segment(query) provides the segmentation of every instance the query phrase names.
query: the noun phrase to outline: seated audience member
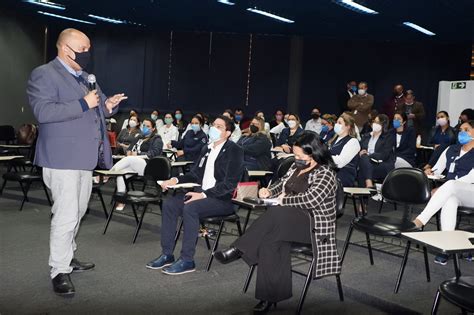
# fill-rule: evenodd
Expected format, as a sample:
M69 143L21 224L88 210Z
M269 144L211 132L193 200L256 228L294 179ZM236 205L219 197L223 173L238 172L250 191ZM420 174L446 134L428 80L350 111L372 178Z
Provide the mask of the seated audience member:
M269 187L260 189L259 198L277 198L280 205L269 207L229 248L215 253L215 258L222 263L229 263L241 258L250 266L258 265L255 295L256 299L261 301L252 309L259 314L267 313L274 304L292 297L291 242L310 244L312 239L320 240L324 239L324 243L315 253L318 262L315 266L314 275L318 277L339 274L341 269L340 258L337 250L335 230L336 226L336 201L337 181L332 158L326 147L319 142L318 135L312 132L305 131L294 143L295 162L284 176ZM311 220L315 220L315 229L311 230Z
M185 133L182 139L178 141L171 141L172 146L178 149L176 153L177 157L182 160L198 162L197 160L201 152L203 147L207 145L208 141L206 134L202 131L203 121L200 115L195 115L192 119L189 125L191 130Z
M117 148L117 138L116 127L117 121L113 118L109 118L111 119L106 119L107 125L107 134L111 148L112 148L112 152L116 152Z
M390 131L394 134L393 135L395 144L395 156L396 154L395 168L408 167L414 167L416 159L416 132L414 127L407 126L408 119L405 112L400 113L395 113L393 121L393 125L394 129Z
M131 116L128 120L127 118L128 124L127 128L121 130L117 138L117 145L118 149L117 154L125 154L126 151L131 143L136 139L141 137L142 135L140 128L140 121L138 116Z
M158 133L161 137L164 145L164 148L168 148L168 149L172 147L171 142L174 141L178 141L179 137L179 132L178 128L174 125L173 124L173 117L172 113L166 113L164 119L164 124L165 125L158 129Z
M357 176L357 169L359 160L360 144L356 137L355 129L356 129L354 117L350 114L344 113L338 118L334 128L337 135L337 137L330 145L330 152L337 167L337 176L341 183L345 187L354 187Z
M172 178L162 183L163 190L178 183L197 183L201 185L198 191L171 196L164 200L162 210L161 240L162 254L157 258L149 262L146 267L150 269L161 269L164 274L177 275L195 271L194 255L201 218L212 216L224 216L234 213L234 207L231 200L234 191L244 172L243 161L244 154L242 149L232 141L228 141L235 127L235 123L225 116L218 116L209 131L210 145L202 150L198 163L194 164L190 172L176 178ZM181 215L183 224L181 255L176 262L173 254L174 250L177 221Z
M183 118L183 111L180 109L176 109L174 115L174 125L177 127L179 134L180 137L186 129L187 125L188 125L186 121Z
M230 140L235 143L237 143L241 137L242 135L241 128L240 130L239 124L235 123L235 119L234 114L231 110L225 110L222 115L226 117L227 117L233 121L234 121L234 126L235 128L230 137Z
M234 112L234 116L235 122L239 127L241 131L245 130L245 129L249 128L250 122L250 120L246 118L242 109L241 108L237 108Z
M322 127L322 122L320 110L317 108L313 108L311 114L311 119L307 121L306 125L305 126L305 130L313 131L319 135L321 131Z
M201 129L206 135L207 137L209 130L209 126L205 122L204 114L199 112L195 114L195 116L199 116L201 118L203 125L202 123ZM191 130L192 130L192 122L191 122L187 125L186 129L181 136L183 138L184 138L187 132Z
M264 131L268 134L270 130L270 124L268 122L267 123L265 119L264 112L262 111L258 111L255 113L255 117L260 117L264 122Z
M372 132L372 126L371 128L374 118L378 115L378 111L375 109L373 109L369 112L368 117L368 121L365 123L360 131L360 137L364 137L363 136Z
M334 138L336 134L334 130L334 126L337 120L337 116L330 114L325 114L322 116L321 125L322 123L321 133L319 134L320 138L323 143L327 144L331 143Z
M141 176L143 176L146 165L146 161L144 157L151 158L162 155L163 143L161 137L157 135L155 122L150 119L144 119L142 129L143 137L137 138L132 142L127 150L127 157L123 158L113 166L112 170L117 171L134 172ZM117 192L122 193L126 192L126 186L123 177L119 176L117 179ZM116 210L120 211L124 209L125 204L118 203L116 206Z
M264 129L264 120L259 117L255 117L251 122L249 135L241 137L237 144L241 146L244 152L244 165L247 170L269 170L271 167L271 151L272 144L267 134Z
M389 119L385 114L380 114L376 116L372 125L372 132L364 137L361 141L361 146L359 166L359 185L369 188L375 188L373 181L376 180L383 180L390 171L394 169L395 157L394 151L395 141L393 135L388 130Z
M425 117L425 112L424 108L423 103L416 101L414 93L412 90L408 90L405 95L404 103L399 106L395 108L395 112L404 113L407 115L406 126L415 128L416 135L420 135L423 134L423 129L422 125Z
M360 82L358 86L358 94L354 96L348 100L348 108L351 110L355 120L356 125L360 131L364 125L368 120L368 115L370 112L374 103L374 99L373 95L367 93L368 86L366 82Z
M159 117L159 111L157 110L155 110L151 113L150 118L155 122L156 128L157 130L163 126L164 124L163 120L160 118Z
M129 117L130 117L134 116L138 118L138 112L136 110L132 109L131 111L130 109ZM129 118L128 118L126 119L125 119L122 125L122 128L120 129L126 129L128 127L129 123Z
M286 124L284 120L284 116L285 114L282 109L277 109L274 114L274 118L270 123L270 129L271 129L283 123L284 124ZM286 125L285 127L287 127Z
M460 127L462 124L471 120L474 120L474 109L470 108L466 108L468 109L464 109L460 114L459 118L458 123L454 128L456 132L459 132L460 128Z
M437 161L443 151L450 145L456 143L456 132L454 128L450 126L450 122L449 115L446 111L439 111L436 116L436 126L433 127L430 133L428 144L428 146L433 146L434 150L429 160L427 165L425 165L425 169L434 165Z
M429 202L419 216L415 219L414 223L419 227L427 224L431 217L441 209L441 231L452 231L456 229L457 211L458 206L474 207L474 173L474 120L462 123L458 137L459 144L450 145L443 153L435 166L431 169L424 170L426 174L430 175L434 174L439 175L443 173L448 168L446 178L449 180L435 190ZM435 257L435 262L442 265L446 265L448 257L447 255L439 255Z
M286 153L292 153L292 147L296 140L303 132L303 130L300 125L300 121L299 117L295 114L289 114L288 119L288 123L287 121L289 127L283 129L276 143L275 150L280 150Z

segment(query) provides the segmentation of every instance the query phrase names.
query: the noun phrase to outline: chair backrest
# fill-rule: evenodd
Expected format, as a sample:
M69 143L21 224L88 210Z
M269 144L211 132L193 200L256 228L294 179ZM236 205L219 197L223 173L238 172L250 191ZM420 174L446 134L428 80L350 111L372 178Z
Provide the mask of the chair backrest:
M15 130L13 126L9 125L3 125L1 126L0 127L0 141L5 141L7 144L14 141L16 138L15 134Z
M157 156L149 159L144 171L144 176L148 179L155 181L162 180L168 180L171 176L171 164L170 160L166 157L161 156Z
M430 184L428 178L421 169L413 168L399 168L391 171L386 177L382 185L382 196L388 201L400 203L408 205L413 204L424 204L430 200Z
M337 182L336 201L336 218L339 218L343 216L344 212L344 204L345 196L343 186L340 180L338 179L337 178Z
M293 163L294 163L295 159L294 157L289 157L282 159L279 164L277 170L277 177L278 179L284 176L288 171Z

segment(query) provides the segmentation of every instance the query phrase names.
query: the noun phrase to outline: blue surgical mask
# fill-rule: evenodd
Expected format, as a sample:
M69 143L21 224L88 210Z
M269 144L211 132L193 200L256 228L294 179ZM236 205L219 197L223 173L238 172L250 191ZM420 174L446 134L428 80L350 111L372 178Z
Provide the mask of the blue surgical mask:
M173 120L172 118L165 118L165 124L169 125L170 124L174 121Z
M342 133L343 129L341 124L337 123L334 126L334 130L337 135L340 135Z
M175 117L177 120L181 120L182 118L182 114L177 113L176 115L175 113Z
M235 120L238 122L240 122L242 118L242 115L235 115Z
M402 125L400 120L394 119L393 122L393 126L396 130L397 129Z
M151 129L144 125L143 125L141 129L144 136L148 136L151 132Z
M468 144L470 141L474 140L474 138L471 137L468 132L464 131L462 131L458 133L458 142L462 145Z
M221 137L221 133L216 127L212 126L209 131L209 138L210 142L214 142L219 140Z
M329 131L329 127L327 125L323 125L321 129L322 132L328 132Z
M357 92L358 89L357 86L351 86L351 89L354 93Z
M201 128L199 124L198 124L193 124L192 123L191 128L196 134Z

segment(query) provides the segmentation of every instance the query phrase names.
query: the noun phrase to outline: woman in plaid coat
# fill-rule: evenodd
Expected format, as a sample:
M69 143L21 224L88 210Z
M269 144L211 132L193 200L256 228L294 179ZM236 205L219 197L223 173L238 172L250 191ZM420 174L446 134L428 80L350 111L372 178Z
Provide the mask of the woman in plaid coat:
M254 311L267 311L278 302L292 297L291 262L290 248L292 242L307 243L313 243L313 252L318 257L314 276L321 277L340 273L341 267L340 260L336 247L335 229L336 215L336 200L337 182L334 163L330 154L326 147L320 143L318 136L311 132L304 132L298 139L293 147L295 162L285 176L267 188L262 188L259 192L259 198L275 198L279 199L279 205L271 207L252 224L245 234L233 243L231 247L215 254L216 259L223 263L227 263L242 257L248 265L258 265L258 272L255 295L260 302L255 306ZM310 220L314 220L315 231L312 231Z

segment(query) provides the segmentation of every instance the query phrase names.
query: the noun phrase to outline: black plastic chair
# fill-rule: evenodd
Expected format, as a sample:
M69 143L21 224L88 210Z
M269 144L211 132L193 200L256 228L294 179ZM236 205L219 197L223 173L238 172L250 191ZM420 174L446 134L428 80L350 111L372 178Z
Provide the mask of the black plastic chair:
M432 310L433 315L437 314L441 296L449 302L462 309L462 314L467 314L467 312L474 313L474 277L470 276L465 277L453 278L449 280L445 281L440 285L436 294Z
M2 194L5 187L8 181L14 181L18 182L23 193L23 197L21 205L19 210L22 210L25 202L29 202L28 195L30 188L32 183L36 182L40 182L42 186L49 204L49 205L53 205L50 198L45 184L44 184L40 170L32 166L31 162L22 158L18 158L10 161L9 169L7 173L3 174L4 181L2 186L0 190L0 195ZM31 167L31 171L25 171L26 167Z
M306 273L293 269L292 272L306 277L305 283L302 291L300 297L297 309L297 314L300 314L306 297L309 286L312 280L316 280L313 276L313 272L316 265L316 258L313 254L313 247L316 248L316 245L299 243L291 243L291 254L299 256L304 256L309 259L311 259L310 267ZM338 179L338 186L336 196L336 220L343 216L344 212L345 195L342 185ZM243 292L246 293L255 269L256 265L251 265L244 285ZM335 275L337 284L340 301L344 301L342 285L340 278L340 273ZM311 220L311 230L315 230L315 224L314 220Z
M138 190L133 190L122 193L115 193L112 197L114 201L113 206L107 218L103 233L105 234L114 212L117 203L131 204L136 223L137 224L132 243L135 243L143 222L144 216L148 207L149 203L156 202L161 206L162 196L162 192L161 188L157 183L158 180L166 180L170 178L171 174L171 163L168 158L161 156L160 156L149 159L144 171L144 176L148 182L148 180L152 180L157 191L157 193L150 193ZM139 218L137 214L139 209L142 205L141 215Z
M414 232L422 230L411 221L409 217L412 206L424 204L430 199L430 184L426 176L422 170L413 168L399 168L391 171L384 180L382 187L382 196L388 201L403 205L405 207L403 217L399 218L388 217L380 215L369 215L356 218L352 220L346 239L342 255L342 262L344 260L353 230L356 229L365 233L371 266L374 264L370 239L370 235L376 235L386 237L401 238L401 233L408 232ZM411 243L408 241L406 246L401 268L396 283L394 293L398 292L401 280L405 267ZM423 248L427 281L430 282L430 274L426 247Z
M0 127L0 141L6 142L4 143L6 144L12 144L16 139L15 130L13 126L9 125L3 125L1 126Z

